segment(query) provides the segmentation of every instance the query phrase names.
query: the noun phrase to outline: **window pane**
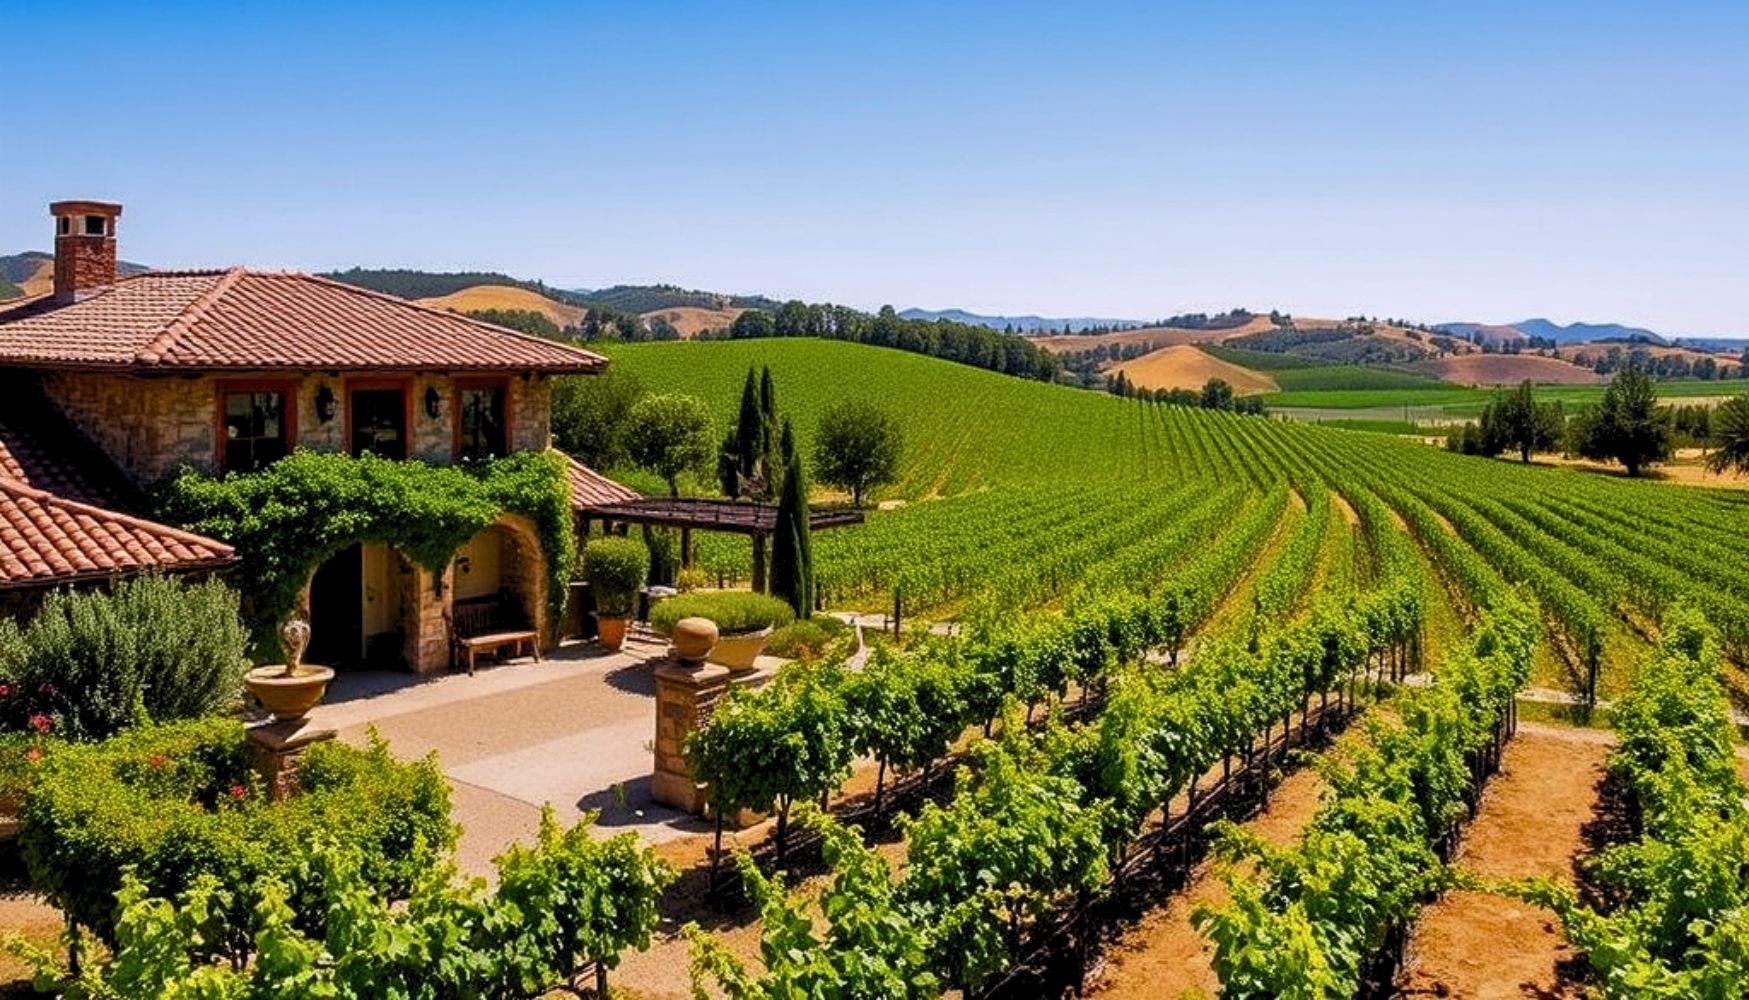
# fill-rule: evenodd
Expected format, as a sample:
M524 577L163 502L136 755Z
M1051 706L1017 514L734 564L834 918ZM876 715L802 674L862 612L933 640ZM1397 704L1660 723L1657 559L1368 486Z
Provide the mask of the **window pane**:
M459 433L458 450L462 458L479 459L505 455L507 451L503 414L504 406L504 390L499 387L465 388L460 394Z
M352 438L352 451L355 455L369 452L382 457L395 458L407 457L405 396L401 389L356 389L350 394Z
M241 472L254 471L282 457L288 452L283 418L285 394L276 392L236 392L225 394L223 405L225 442L222 449L224 470Z

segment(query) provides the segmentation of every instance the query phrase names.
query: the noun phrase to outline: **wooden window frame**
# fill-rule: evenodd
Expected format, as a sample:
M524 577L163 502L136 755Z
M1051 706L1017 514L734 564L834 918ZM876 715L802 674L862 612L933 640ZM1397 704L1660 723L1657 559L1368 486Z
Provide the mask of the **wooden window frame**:
M497 457L504 457L511 453L513 446L513 434L511 425L513 380L510 376L469 376L453 378L452 382L451 403L452 461L462 461L461 421L462 409L462 396L465 391L496 388L502 391L502 419L504 434L504 454Z
M404 452L400 459L414 458L414 416L413 393L414 379L410 376L372 376L344 379L342 383L343 400L345 416L343 426L343 450L348 456L357 457L353 449L353 424L354 412L352 395L355 390L398 390L402 393L404 429Z
M220 379L215 381L215 474L225 474L225 453L227 439L225 422L227 396L233 394L276 392L283 394L285 402L282 414L282 436L285 442L286 455L290 455L296 448L298 427L298 402L300 383L297 379L256 378L252 379Z

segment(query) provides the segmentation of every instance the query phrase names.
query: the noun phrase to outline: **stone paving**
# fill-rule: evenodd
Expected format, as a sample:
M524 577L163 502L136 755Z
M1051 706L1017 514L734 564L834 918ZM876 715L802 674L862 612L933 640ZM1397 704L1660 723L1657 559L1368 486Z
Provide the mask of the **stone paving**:
M475 677L456 672L426 679L403 673L358 671L338 676L324 704L311 712L311 721L338 730L342 740L362 745L373 726L399 757L414 758L433 751L452 788L454 817L463 828L456 859L465 872L490 875L490 861L512 841L532 839L543 805L550 803L561 821L572 821L589 809L600 809L599 826L605 830L635 829L647 842L655 843L709 830L705 822L653 802L648 798L655 716L652 668L666 651L665 641L634 635L619 653L607 653L588 643L570 643L545 655L540 663L527 658L500 665L482 665Z

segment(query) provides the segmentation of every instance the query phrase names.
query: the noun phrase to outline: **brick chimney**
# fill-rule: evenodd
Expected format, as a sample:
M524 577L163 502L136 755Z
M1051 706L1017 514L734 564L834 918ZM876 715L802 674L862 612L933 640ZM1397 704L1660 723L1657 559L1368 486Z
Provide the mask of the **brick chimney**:
M54 294L56 302L71 303L114 284L117 277L116 228L115 219L123 212L120 204L83 200L53 202L49 209L56 222L54 281Z

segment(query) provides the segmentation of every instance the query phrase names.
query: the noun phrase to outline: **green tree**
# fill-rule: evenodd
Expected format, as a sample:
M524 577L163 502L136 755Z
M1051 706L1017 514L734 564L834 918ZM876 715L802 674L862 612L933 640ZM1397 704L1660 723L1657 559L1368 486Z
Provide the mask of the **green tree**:
M1640 369L1630 367L1622 370L1610 382L1599 405L1584 411L1575 419L1572 434L1573 449L1585 458L1622 463L1630 477L1639 475L1644 466L1667 459L1671 450L1671 432L1669 414L1659 408L1653 379Z
M1233 404L1234 391L1232 386L1224 380L1217 378L1211 378L1205 384L1202 390L1200 405L1206 409L1231 409Z
M866 402L847 399L833 405L822 416L816 437L814 459L820 480L851 492L855 506L861 506L866 491L896 480L902 446L902 436L897 422L886 412Z
M767 468L772 467L772 456L777 445L780 429L775 400L775 390L771 371L768 365L762 368L759 389L759 411L761 418L761 434L759 444L759 456Z
M1565 420L1558 403L1538 404L1535 399L1532 383L1527 379L1514 391L1489 405L1494 420L1489 421L1488 410L1484 412L1484 438L1501 446L1494 453L1509 448L1519 451L1522 463L1528 463L1532 452L1551 450L1559 446L1565 431Z
M813 613L815 586L807 496L808 486L803 466L798 458L792 458L783 477L783 487L774 531L771 592L789 603L799 618L805 619Z
M610 469L627 464L630 460L626 446L631 410L645 394L645 386L632 370L611 364L601 374L592 376L566 376L554 380L551 407L551 423L555 445L587 465L597 469Z
M707 405L695 397L673 394L659 394L645 397L634 405L628 417L627 450L632 460L662 477L668 484L671 496L679 497L678 478L687 473L707 474L713 452L711 422Z
M759 483L765 471L761 466L760 457L764 451L765 419L761 405L758 382L753 369L749 367L744 384L736 422L727 432L718 461L718 476L725 496L734 497L759 493Z
M1749 473L1749 396L1739 395L1721 404L1711 418L1709 434L1715 448L1706 461L1709 468L1716 473L1731 469Z

